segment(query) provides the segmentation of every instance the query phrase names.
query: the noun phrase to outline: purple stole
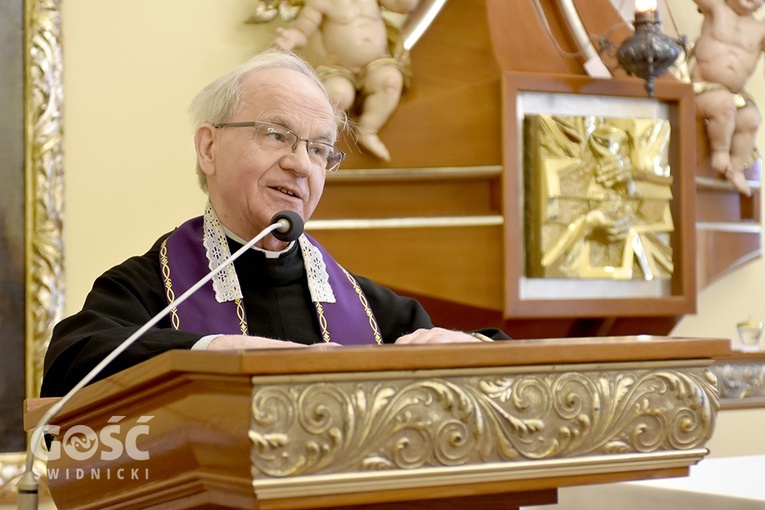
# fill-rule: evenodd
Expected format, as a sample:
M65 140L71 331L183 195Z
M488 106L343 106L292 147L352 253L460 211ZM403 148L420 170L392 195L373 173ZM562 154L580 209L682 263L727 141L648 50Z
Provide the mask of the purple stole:
M322 254L336 302L314 302L319 323L323 329L322 336L325 340L346 345L374 345L382 342L375 318L360 287L352 276L348 273L313 239L306 235L312 245L318 249ZM164 283L166 300L170 303L210 272L208 259L203 241L204 218L200 216L184 223L168 237L159 253ZM247 334L247 322L241 300L218 302L215 295L212 280L200 288L172 312L173 328L204 334Z

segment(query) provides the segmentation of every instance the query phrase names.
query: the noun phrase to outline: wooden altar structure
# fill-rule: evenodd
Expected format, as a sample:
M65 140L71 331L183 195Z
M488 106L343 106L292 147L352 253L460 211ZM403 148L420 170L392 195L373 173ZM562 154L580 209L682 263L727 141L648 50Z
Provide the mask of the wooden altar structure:
M296 509L301 508L466 508L504 509L555 502L559 487L686 475L689 467L705 457L719 407L715 379L709 368L714 358L729 355L729 340L649 337L523 340L459 345L352 347L325 350L297 349L232 352L171 351L84 388L54 420L53 454L47 465L49 489L59 509L198 508ZM25 418L27 428L34 427L46 404L44 399L30 402ZM88 429L96 435L76 445Z
M349 155L340 172L329 176L323 200L307 228L348 267L420 300L439 325L463 329L493 325L518 338L568 337L641 334L667 335L683 315L695 313L696 291L737 266L761 255L759 167L749 169L754 197L743 197L709 167L703 121L696 118L691 86L668 75L657 79L656 96L660 102L669 100L676 107L671 122L677 145L673 150L673 173L679 178L673 188L676 227L672 238L675 271L670 292L662 298L549 300L519 307L512 305L522 272L516 269L525 250L518 235L521 209L518 182L523 170L518 163L519 143L511 131L515 113L514 76L537 82L539 88L557 87L557 91L578 95L591 88L622 96L645 97L642 81L616 69L613 79L589 79L584 69L584 57L569 19L572 11L589 37L606 36L619 43L632 32L609 0L551 0L512 2L501 0L466 0L447 3L411 51L413 82L380 135L393 156L389 164L364 154L349 140L345 148Z

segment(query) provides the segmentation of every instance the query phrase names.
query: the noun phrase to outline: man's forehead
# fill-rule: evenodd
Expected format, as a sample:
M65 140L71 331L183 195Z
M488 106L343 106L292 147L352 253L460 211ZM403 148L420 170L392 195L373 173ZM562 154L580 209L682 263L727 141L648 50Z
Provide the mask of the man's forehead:
M311 78L301 73L288 69L266 69L258 71L254 71L244 77L241 86L242 97L270 95L278 95L314 104L331 110L331 102L321 87Z
M252 71L243 77L242 88L283 90L286 89L297 89L301 90L305 93L315 93L322 97L326 97L320 86L310 77L300 72L291 69L283 68L267 68Z
M304 75L291 70L283 69L291 74L280 74L290 79L279 80L280 73L271 73L265 76L248 76L242 84L242 94L240 100L239 111L259 116L256 120L266 121L284 125L289 128L296 128L295 124L302 120L308 120L312 123L326 125L326 130L335 132L337 125L336 117L331 104L322 91L311 79Z

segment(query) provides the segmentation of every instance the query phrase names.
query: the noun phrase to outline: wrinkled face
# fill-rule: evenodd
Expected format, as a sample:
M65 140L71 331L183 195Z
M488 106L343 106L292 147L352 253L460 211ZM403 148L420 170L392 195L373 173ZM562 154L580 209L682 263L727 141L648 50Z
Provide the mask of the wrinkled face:
M256 140L256 129L248 127L214 127L206 123L198 129L195 138L199 163L207 178L209 198L222 223L245 240L249 240L269 224L273 215L282 210L294 211L307 221L315 209L322 194L325 180L325 170L310 162L304 141L299 141L296 149L273 150L261 146ZM310 79L298 72L286 69L267 69L253 72L244 77L242 84L242 98L239 110L226 122L266 122L286 127L302 137L331 143L335 141L336 124L333 110L323 91ZM267 249L278 250L287 245L268 235L259 245Z

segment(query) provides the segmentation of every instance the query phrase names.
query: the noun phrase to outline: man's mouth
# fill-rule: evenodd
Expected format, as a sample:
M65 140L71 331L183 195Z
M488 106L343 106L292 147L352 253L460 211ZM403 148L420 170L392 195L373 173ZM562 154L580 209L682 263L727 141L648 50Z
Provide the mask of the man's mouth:
M282 193L292 197L296 197L299 198L299 196L295 193L288 189L283 187L274 187L276 188L273 188Z

